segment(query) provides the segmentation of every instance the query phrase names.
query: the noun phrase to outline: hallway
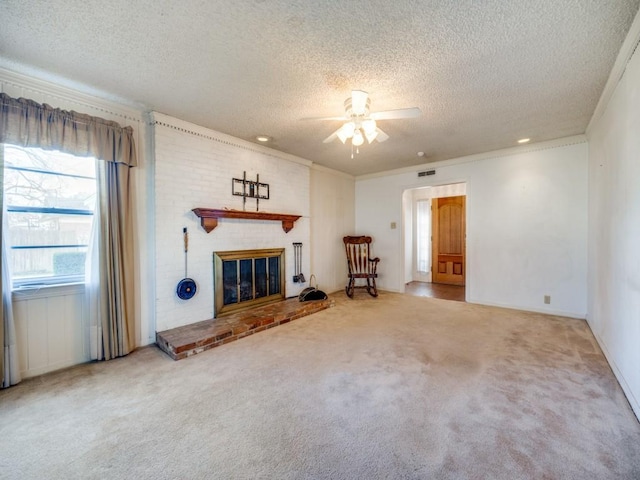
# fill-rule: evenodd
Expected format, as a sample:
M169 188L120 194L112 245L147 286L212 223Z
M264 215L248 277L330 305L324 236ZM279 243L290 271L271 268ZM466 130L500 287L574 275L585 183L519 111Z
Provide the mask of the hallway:
M463 286L447 285L413 281L406 284L405 289L405 294L415 296L419 296L465 302L465 287Z

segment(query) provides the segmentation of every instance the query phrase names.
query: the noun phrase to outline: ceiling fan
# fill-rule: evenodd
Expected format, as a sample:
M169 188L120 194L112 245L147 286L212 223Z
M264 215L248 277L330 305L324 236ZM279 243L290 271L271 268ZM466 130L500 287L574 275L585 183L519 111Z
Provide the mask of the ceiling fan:
M358 147L363 144L365 139L369 144L376 140L383 143L390 137L378 127L377 121L394 119L413 118L421 115L421 110L417 107L399 109L375 112L370 112L370 100L366 91L352 90L350 98L345 99L345 116L331 117L310 118L304 120L345 120L344 124L324 140L323 143L329 143L337 138L344 144L351 138L352 147Z

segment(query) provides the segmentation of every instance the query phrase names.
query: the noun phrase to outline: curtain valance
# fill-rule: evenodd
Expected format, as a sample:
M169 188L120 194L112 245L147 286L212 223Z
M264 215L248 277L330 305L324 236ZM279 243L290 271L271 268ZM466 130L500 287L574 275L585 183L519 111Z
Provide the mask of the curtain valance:
M137 165L137 161L132 127L121 127L117 122L110 121L88 115L56 108L24 98L14 99L0 92L0 143L8 143L28 147L36 147L44 149L58 150L80 156L92 156L109 162L120 163L133 167Z

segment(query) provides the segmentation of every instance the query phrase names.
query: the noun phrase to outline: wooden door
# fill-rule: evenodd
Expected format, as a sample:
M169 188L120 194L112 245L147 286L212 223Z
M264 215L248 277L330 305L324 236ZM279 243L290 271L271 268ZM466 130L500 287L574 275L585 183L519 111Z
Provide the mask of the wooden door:
M456 285L465 285L465 272L466 268L465 253L466 235L465 230L465 196L458 196L432 199L432 283L438 283Z

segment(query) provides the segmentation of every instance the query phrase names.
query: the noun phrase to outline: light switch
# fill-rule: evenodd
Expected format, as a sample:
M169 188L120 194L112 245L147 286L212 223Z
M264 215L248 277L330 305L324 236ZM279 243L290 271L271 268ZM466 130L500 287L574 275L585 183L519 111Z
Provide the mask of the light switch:
M396 222L391 222L390 227L392 229L396 229L397 225L396 226Z

